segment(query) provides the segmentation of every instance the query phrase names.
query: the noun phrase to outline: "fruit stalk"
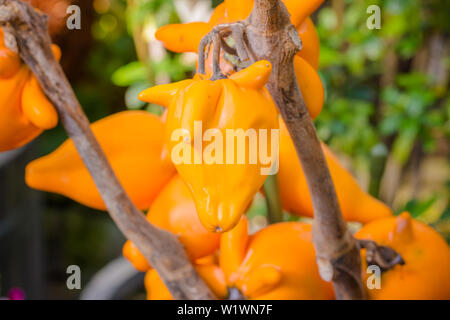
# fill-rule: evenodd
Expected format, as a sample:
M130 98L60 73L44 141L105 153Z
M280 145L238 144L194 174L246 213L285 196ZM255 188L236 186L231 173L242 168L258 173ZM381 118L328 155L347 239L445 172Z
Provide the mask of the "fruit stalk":
M179 299L216 299L212 293L197 273L186 255L185 250L174 235L150 224L141 212L134 205L123 189L90 128L88 120L83 111L62 69L54 57L51 48L51 42L47 27L47 18L33 9L28 3L17 0L0 0L0 25L14 36L21 57L34 73L45 93L54 105L60 116L62 124L75 145L79 154L90 173L105 203L110 215L117 225L127 238L133 241L149 262L156 269L174 298Z
M283 212L281 204L280 196L277 177L276 175L271 175L267 177L267 178L264 184L263 188L265 195L266 202L268 210L268 214L267 215L269 224L279 223L283 221Z
M272 63L273 70L267 86L285 122L293 141L299 158L303 167L314 207L313 241L316 251L320 274L324 280L333 281L337 299L365 299L361 276L361 262L359 248L354 238L348 229L342 217L335 190L323 152L312 121L297 83L293 63L294 56L301 48L301 41L295 28L291 23L286 7L280 0L256 0L252 13L246 21L246 37L248 49L252 61L266 59Z

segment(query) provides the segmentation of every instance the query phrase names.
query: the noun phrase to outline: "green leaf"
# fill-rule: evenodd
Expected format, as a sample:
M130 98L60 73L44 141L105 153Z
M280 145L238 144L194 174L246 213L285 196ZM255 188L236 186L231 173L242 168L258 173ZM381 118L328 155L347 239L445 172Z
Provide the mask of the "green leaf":
M436 202L437 198L438 197L434 196L429 199L420 201L418 200L412 200L410 201L400 210L397 212L400 213L406 211L410 213L412 217L417 218L423 214Z
M133 83L146 81L148 78L148 71L145 65L137 60L126 65L121 67L114 72L112 76L112 81L115 85L124 87L132 85Z

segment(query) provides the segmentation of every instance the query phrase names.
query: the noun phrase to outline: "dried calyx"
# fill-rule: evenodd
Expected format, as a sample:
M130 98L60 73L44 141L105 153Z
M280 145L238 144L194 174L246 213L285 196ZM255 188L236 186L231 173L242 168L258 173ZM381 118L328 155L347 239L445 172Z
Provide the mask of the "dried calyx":
M366 249L366 259L367 265L375 265L379 266L382 272L389 270L393 268L397 265L404 265L405 263L401 255L391 248L386 246L379 245L375 242L370 240L358 240L359 247L362 249Z
M212 80L222 79L227 77L221 72L220 65L221 51L223 50L226 55L237 57L237 63L233 65L237 72L238 71L250 65L250 61L247 48L245 44L244 33L247 24L242 21L237 21L239 22L218 25L209 33L203 37L200 43L198 53L198 68L197 73L201 74L205 74L205 62L212 45L213 54L212 59L213 73L211 79ZM226 41L229 39L233 41Z

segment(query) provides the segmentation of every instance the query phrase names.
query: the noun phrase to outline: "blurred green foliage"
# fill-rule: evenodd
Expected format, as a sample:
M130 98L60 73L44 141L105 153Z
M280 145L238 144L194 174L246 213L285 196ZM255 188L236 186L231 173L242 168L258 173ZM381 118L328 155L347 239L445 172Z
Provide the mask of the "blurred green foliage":
M337 26L338 21L337 14L330 6L319 10L317 27L321 42L321 67L322 77L327 89L327 100L323 111L316 123L320 137L338 149L354 157L370 157L372 148L389 136L396 135L393 151L399 161L404 164L410 153L413 144L418 138L426 147L426 151L430 152L434 150L435 140L431 132L440 131L448 135L448 101L446 107L435 108L435 104L438 99L448 100L447 90L440 90L433 85L426 74L414 71L411 67L399 71L392 86L382 88L379 83L384 71L383 66L391 42L395 43L395 53L399 59L409 64L422 45L425 35L432 30L445 30L447 22L441 24L427 9L432 6L427 2L416 0L406 1L393 0L389 1L346 1L346 6L341 25ZM378 3L382 11L382 24L380 30L369 30L365 23L370 14L365 14L367 6ZM440 8L435 8L439 1L431 1L433 9L441 12L449 9L448 2L440 1ZM374 120L380 100L386 106L379 118Z
M159 56L155 57L155 49L151 46L161 46L154 38L155 31L161 26L173 23L179 23L180 21L176 13L173 0L135 0L128 2L126 13L126 23L128 27L128 33L133 36L135 44L138 49L138 54L137 61L133 61L120 67L113 73L112 78L113 83L118 86L127 87L126 91L125 100L126 106L130 109L138 109L143 108L146 104L138 100L137 96L142 90L157 84L157 79L163 76L172 81L182 80L186 77L188 72L192 71L192 65L188 65L181 60L179 55L167 52ZM148 107L149 111L160 113L160 109L153 105Z
M316 121L319 137L335 149L351 157L355 167L363 168L372 173L371 179L372 193L377 195L387 155L391 156L397 163L403 172L407 169L415 146L419 145L424 154L421 159L435 152L441 152L437 149L439 141L447 141L450 136L450 113L447 83L436 83L435 75L424 71L430 60L420 61L422 52L429 44L430 37L437 34L442 35L444 40L450 29L448 14L450 10L450 2L435 0L424 1L416 0L367 1L333 0L319 10L315 20L321 43L320 70L322 79L326 88L326 101L323 111ZM418 218L436 203L437 195L426 199L412 199L395 210L409 210ZM381 9L381 28L371 30L366 25L366 21L371 14L365 12L369 5L378 5ZM334 4L340 1L345 4L345 11L339 12ZM448 76L449 60L447 56L442 62L441 67L446 69ZM448 186L442 185L443 194L449 194Z

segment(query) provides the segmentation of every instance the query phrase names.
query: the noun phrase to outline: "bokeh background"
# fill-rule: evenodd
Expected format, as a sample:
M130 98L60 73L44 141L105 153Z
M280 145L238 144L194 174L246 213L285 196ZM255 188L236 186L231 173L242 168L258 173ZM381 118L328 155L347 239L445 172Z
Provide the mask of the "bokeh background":
M321 40L320 74L326 89L326 101L323 111L316 121L319 136L334 150L364 188L393 207L397 214L407 209L415 217L431 225L450 241L450 167L449 163L450 107L448 84L450 61L450 2L438 0L408 0L372 1L328 0L313 17ZM24 292L26 298L74 299L92 294L91 279L112 298L144 299L142 275L134 273L119 259L124 238L106 214L90 209L61 196L31 190L24 185L24 168L29 161L52 151L66 139L65 131L60 127L45 133L33 143L17 151L0 154L0 296L7 296L12 289ZM196 58L191 54L174 54L166 51L153 37L157 27L170 23L208 20L211 10L222 1L191 0L31 0L32 4L50 15L50 31L55 42L61 46L63 52L62 65L89 119L93 121L125 109L146 109L150 112L161 113L160 107L137 101L137 93L150 86L186 78L193 73ZM82 290L68 290L66 286L66 267L77 264L82 270ZM81 7L81 30L68 30L65 25L66 9L71 3ZM258 196L249 214L254 229L264 225L266 210L264 200ZM368 5L376 4L381 7L381 30L369 30L366 25ZM120 287L111 289L113 279L128 272Z

